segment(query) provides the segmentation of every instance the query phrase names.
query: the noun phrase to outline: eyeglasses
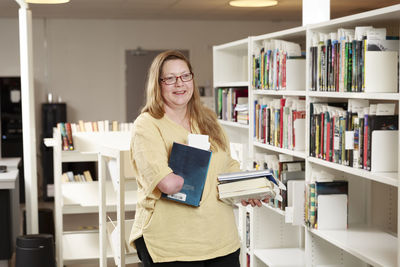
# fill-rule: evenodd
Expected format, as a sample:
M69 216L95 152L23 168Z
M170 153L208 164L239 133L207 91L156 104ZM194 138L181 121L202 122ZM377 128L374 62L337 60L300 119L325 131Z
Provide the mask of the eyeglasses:
M182 82L188 82L192 80L194 75L193 73L186 73L179 76L172 76L164 78L162 78L159 80L167 85L170 85L175 84L178 80L178 78L180 78Z

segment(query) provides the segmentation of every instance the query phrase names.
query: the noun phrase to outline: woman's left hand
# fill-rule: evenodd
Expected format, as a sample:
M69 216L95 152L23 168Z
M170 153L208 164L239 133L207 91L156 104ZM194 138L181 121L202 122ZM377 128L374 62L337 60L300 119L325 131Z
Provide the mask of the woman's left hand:
M248 199L247 201L245 200L241 200L241 204L244 206L246 206L250 204L253 207L257 206L260 207L262 206L262 202L268 202L269 198L266 198L262 200L256 199Z

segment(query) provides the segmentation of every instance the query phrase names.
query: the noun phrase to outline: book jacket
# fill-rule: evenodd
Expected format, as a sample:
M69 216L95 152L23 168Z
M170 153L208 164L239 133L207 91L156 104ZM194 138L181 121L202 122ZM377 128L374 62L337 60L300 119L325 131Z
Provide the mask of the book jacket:
M186 145L177 143L174 142L169 159L169 166L175 174L181 176L184 180L183 186L180 192L172 195L162 194L162 197L175 201L197 207L199 207L207 175L212 152L207 150L200 149Z

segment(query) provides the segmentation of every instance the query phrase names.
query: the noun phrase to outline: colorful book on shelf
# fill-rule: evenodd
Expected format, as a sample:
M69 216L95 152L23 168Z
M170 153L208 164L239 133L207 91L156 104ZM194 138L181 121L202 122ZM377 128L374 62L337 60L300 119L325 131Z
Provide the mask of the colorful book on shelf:
M212 152L207 150L205 150L174 142L169 159L169 166L173 171L176 174L180 176L184 179L184 183L180 192L170 195L162 193L162 197L171 200L197 207L199 206L207 176L209 164Z
M68 143L68 149L70 150L74 150L73 138L72 134L71 123L67 122L65 123L64 124L64 125L66 132Z
M57 125L60 130L62 141L62 149L65 151L69 150L69 145L68 138L65 126L65 125L66 124L61 122L57 124Z

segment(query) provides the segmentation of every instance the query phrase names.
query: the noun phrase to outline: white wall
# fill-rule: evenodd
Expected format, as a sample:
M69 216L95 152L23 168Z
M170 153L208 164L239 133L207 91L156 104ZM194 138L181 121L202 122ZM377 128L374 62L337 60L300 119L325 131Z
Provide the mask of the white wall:
M140 47L147 50L170 49L188 49L197 80L198 85L212 86L212 46L251 36L289 28L296 26L301 22L274 23L262 22L215 21L163 21L107 20L60 19L34 19L33 31L34 39L34 58L37 126L40 130L40 104L45 101L47 93L51 91L56 99L60 96L67 104L68 121L74 122L80 119L87 121L91 121L104 119L125 121L125 50ZM0 76L19 75L18 21L14 19L0 19Z
M153 21L119 20L39 19L33 19L33 35L36 129L38 161L39 191L41 183L40 149L41 139L41 103L46 102L48 92L52 93L54 99L62 98L67 104L67 119L71 122L76 122L80 119L85 121L108 120L126 121L125 80L125 51L135 49L139 46L146 50L177 49L186 49L190 51L190 58L195 72L198 85L212 86L212 46L244 38L298 26L302 22L289 22L283 23L224 21ZM19 44L18 19L0 18L0 76L19 76L20 71L19 62Z

